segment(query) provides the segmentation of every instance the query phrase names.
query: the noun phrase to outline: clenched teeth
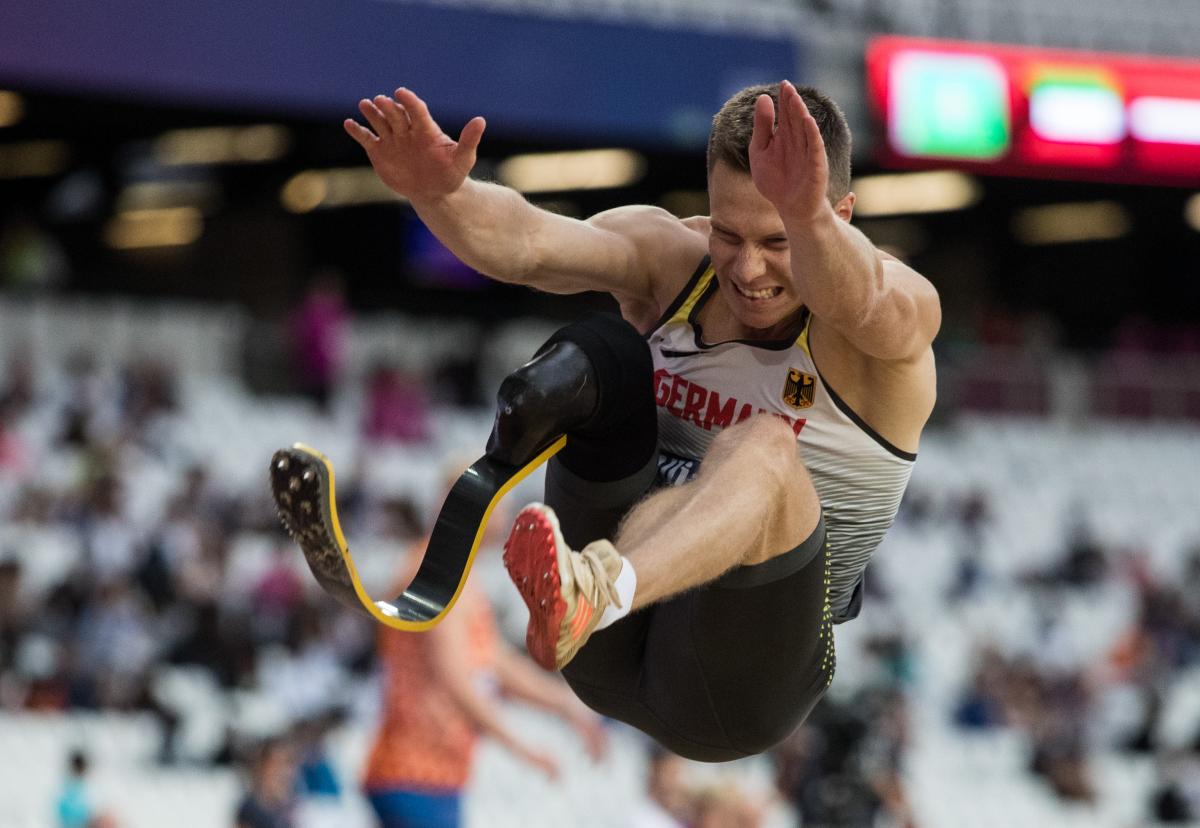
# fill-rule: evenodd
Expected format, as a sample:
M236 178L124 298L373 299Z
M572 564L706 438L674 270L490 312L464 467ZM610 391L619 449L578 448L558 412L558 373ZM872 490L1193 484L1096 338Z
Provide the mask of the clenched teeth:
M735 284L734 287L739 293L748 298L755 299L768 299L777 295L782 291L782 287L775 287L752 291L741 287Z

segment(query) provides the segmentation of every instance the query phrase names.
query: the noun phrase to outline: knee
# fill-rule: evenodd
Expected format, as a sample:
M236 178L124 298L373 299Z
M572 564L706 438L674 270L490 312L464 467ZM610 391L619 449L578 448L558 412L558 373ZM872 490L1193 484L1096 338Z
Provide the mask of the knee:
M779 417L766 414L760 414L747 421L749 435L748 439L762 450L772 455L792 460L796 460L797 438L789 424Z
M758 510L763 530L757 545L746 554L743 563L756 564L794 548L807 538L819 521L821 508L817 493L800 458L795 435L787 423L771 415L759 415L718 435L713 445L718 457L726 457L734 468L733 478L754 491L754 501L750 508ZM714 469L717 474L724 463L708 464L707 459L701 469Z
M760 473L785 485L794 483L797 473L802 471L795 434L786 422L775 416L760 414L740 424L724 430L714 440L710 451L720 454L740 455L748 462L753 464Z

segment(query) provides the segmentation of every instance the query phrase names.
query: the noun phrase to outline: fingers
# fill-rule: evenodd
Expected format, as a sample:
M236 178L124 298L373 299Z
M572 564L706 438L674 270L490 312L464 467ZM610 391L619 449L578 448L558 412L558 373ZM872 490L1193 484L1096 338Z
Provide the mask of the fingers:
M426 128L434 123L426 104L414 93L404 87L399 87L394 94L396 99L406 110L414 128Z
M811 161L825 162L824 145L819 126L804 102L802 97L792 84L785 81L783 85L787 90L781 89L781 100L786 94L789 130L801 151L805 153Z
M804 106L803 100L795 86L789 81L785 80L781 82L780 96L782 100L788 101L788 105L794 109L796 102L806 109Z
M464 126L454 150L455 160L466 161L473 165L475 160L477 150L486 127L486 122L484 118L477 116Z
M824 145L817 122L812 116L797 89L787 80L780 84L780 132L784 130L799 151L811 157L815 152L823 155Z
M385 116L394 134L401 135L406 134L410 128L409 118L404 108L391 99L383 95L379 95L374 98L375 107Z
M345 131L359 144L365 149L369 149L380 140L375 134L352 119L346 118L343 123Z
M774 104L770 96L762 93L756 100L755 104L753 128L750 149L754 151L765 150L770 143L774 132L775 110Z
M796 94L796 117L799 118L809 151L824 154L824 145L819 126L798 94Z
M392 130L384 115L372 101L363 98L359 103L359 109L377 135L381 137L385 137L391 134Z

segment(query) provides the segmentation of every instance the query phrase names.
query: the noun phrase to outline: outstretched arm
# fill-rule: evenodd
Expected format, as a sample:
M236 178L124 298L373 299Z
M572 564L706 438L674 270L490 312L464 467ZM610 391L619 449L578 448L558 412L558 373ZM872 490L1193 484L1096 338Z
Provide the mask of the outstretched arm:
M474 678L464 656L471 648L464 611L450 612L440 624L421 634L428 636L431 649L431 664L436 680L478 730L488 735L519 758L539 768L551 778L558 776L558 764L550 755L528 743L503 721L494 702L482 695L476 688Z
M838 217L827 197L828 163L819 129L796 89L786 81L781 84L778 125L771 96L761 95L756 103L754 130L750 148L751 175L759 191L774 204L783 220L789 242L793 272L806 305L866 355L885 360L913 360L925 352L940 326L940 307L936 290L924 277L902 263L878 250L860 231Z
M381 95L358 105L370 129L348 118L344 128L364 149L379 177L394 191L408 199L426 226L466 264L499 281L528 285L550 292L571 293L592 290L609 292L623 302L651 302L655 299L654 275L673 248L695 243L690 231L664 210L653 207L624 207L602 213L584 222L538 209L510 188L471 179L469 175L486 125L479 116L467 123L456 142L444 133L431 116L425 103L411 91L400 87L392 99Z
M553 677L537 667L525 656L503 644L497 653L496 670L501 690L511 696L542 708L556 715L574 727L580 736L590 756L597 761L607 753L607 734L599 717L584 706L558 677Z

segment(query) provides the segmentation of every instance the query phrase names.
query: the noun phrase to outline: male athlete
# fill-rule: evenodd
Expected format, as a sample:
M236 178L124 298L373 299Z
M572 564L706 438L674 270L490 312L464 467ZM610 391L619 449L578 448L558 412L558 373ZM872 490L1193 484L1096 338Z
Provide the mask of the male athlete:
M839 108L819 92L785 83L740 91L715 115L707 155L711 217L681 220L654 206L623 206L580 221L536 209L511 189L469 178L486 123L474 117L454 142L433 121L424 102L408 89L359 103L370 130L350 119L344 124L388 187L407 197L421 219L464 263L500 281L558 293L605 290L617 299L622 315L595 315L563 328L502 385L488 456L513 465L523 465L561 433L569 442L548 466L545 500L520 512L506 546L505 563L530 612L529 651L546 669L560 669L577 695L596 711L635 725L684 757L717 762L761 752L789 735L820 698L835 672L832 625L859 614L863 570L897 511L936 392L932 342L940 323L939 298L928 280L877 248L851 225L850 134Z

